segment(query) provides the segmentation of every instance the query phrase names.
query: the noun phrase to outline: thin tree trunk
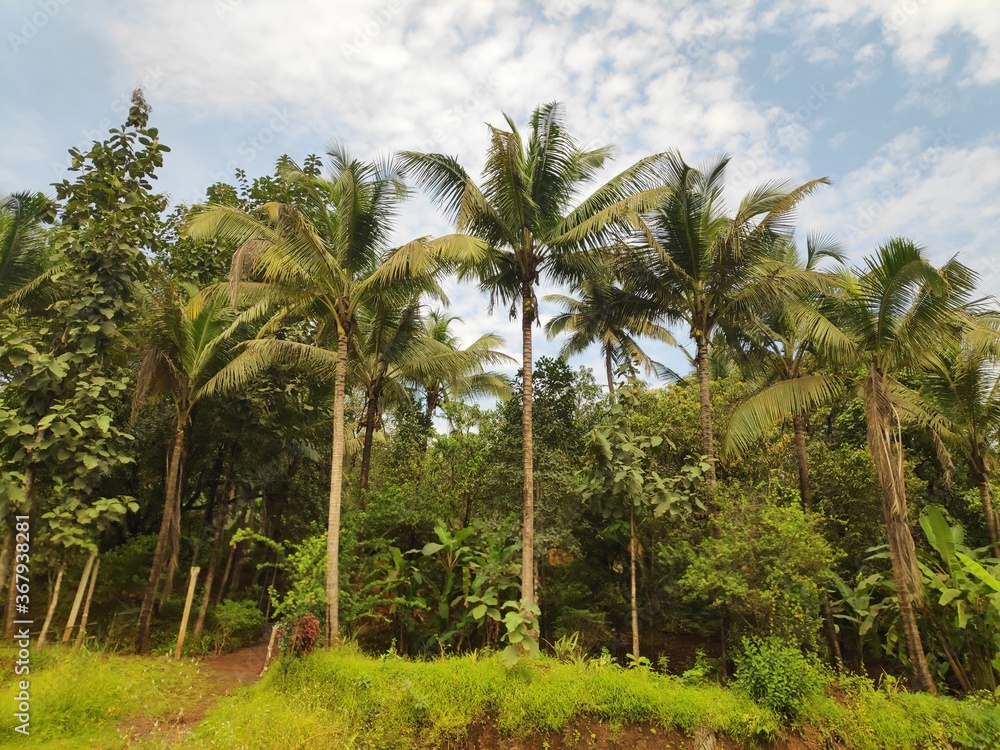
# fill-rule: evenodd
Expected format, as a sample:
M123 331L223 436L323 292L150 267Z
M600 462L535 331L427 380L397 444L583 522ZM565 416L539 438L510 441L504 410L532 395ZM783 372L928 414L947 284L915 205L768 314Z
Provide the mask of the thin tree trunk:
M136 642L136 652L141 655L148 651L148 641L157 587L163 570L167 544L169 540L173 521L172 517L174 512L179 512L179 502L174 501L178 497L180 475L187 428L182 423L176 431L171 451L166 481L164 510L149 577L140 611L138 632Z
M169 555L164 586L159 601L159 608L162 609L171 595L175 577L179 564L179 560L181 540L181 497L178 491L177 501L172 516L169 541Z
M348 349L348 336L346 331L341 331L338 338L337 359L335 381L330 492L328 517L326 593L327 597L326 618L326 643L331 646L339 643L339 565L340 525L343 483L343 462L345 438L344 430L345 410L345 391Z
M96 554L92 552L88 558L79 582L77 590L68 620L63 633L61 641L64 644L68 643L74 628L90 575L96 558Z
M211 598L212 589L225 535L225 524L227 519L229 505L232 501L235 490L228 475L224 484L223 494L227 499L216 509L215 526L215 532L201 601L194 631L194 638L200 638L203 633Z
M979 486L982 508L985 520L986 527L993 551L994 556L1000 556L1000 531L998 531L998 526L997 517L992 503L990 479L987 473L982 472L979 477Z
M7 585L13 583L13 577L12 573L15 567L11 565L13 558L15 543L15 531L13 515L8 515L8 527L4 533L2 551L0 551L0 597L2 597Z
M631 614L633 657L637 660L640 656L639 626L638 615L636 562L637 548L637 537L634 513L634 504L630 504L630 580Z
M864 402L867 424L867 437L882 495L883 513L901 621L903 626L906 647L911 663L913 688L935 694L936 688L928 668L915 611L923 603L922 581L909 524L907 501L905 492L902 449L895 432L897 425L885 377L873 364L865 385Z
M96 558L91 574L89 584L75 644L77 650L83 643L86 636L86 629L89 617L90 608L100 564L100 558Z
M361 509L365 511L367 503L366 492L368 486L373 442L377 412L378 392L374 391L368 395L365 416L365 426L360 473L360 489L361 493L360 500Z
M534 474L533 451L533 396L532 325L535 319L535 313L531 284L526 284L522 291L522 379L523 385L522 410L523 499L522 564L521 594L523 603L530 606L535 604L534 563Z
M806 447L805 417L797 413L793 418L794 439L798 466L800 493L804 507L811 512L813 507L808 468L808 459Z
M609 391L609 395L614 396L615 391L613 367L612 366L612 354L610 348L605 353L605 358L606 372Z
M715 463L715 457L713 431L711 415L711 404L709 358L709 343L702 334L696 336L696 366L699 385L700 419L702 438L702 451L709 465L709 469L707 473L710 491L715 492L717 479Z
M44 646L46 642L49 629L58 603L61 586L66 566L64 561L59 567L50 602L42 628L37 641L37 646L40 648Z
M237 549L237 545L233 545L230 549L229 553L227 557L227 561L219 587L215 595L212 600L213 604L217 604L222 600L223 594L230 578Z

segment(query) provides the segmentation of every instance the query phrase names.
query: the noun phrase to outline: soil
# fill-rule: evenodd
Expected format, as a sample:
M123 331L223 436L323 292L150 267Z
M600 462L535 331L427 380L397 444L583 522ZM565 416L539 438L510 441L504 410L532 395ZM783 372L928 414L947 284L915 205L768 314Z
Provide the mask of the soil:
M689 737L675 731L667 731L652 724L629 725L614 727L586 718L573 721L560 733L535 733L523 738L512 738L501 735L493 725L483 723L473 726L464 744L458 746L462 750L688 750L743 750L747 745L740 745L728 739L709 736ZM823 739L816 736L805 737L793 734L781 742L763 746L760 750L826 750L828 746Z
M192 688L193 694L183 696L174 712L156 716L134 716L119 728L129 738L129 744L141 741L145 743L152 741L168 747L179 741L221 698L234 689L256 683L262 673L267 651L266 643L238 650L223 656L207 658L198 662L197 669L204 677Z

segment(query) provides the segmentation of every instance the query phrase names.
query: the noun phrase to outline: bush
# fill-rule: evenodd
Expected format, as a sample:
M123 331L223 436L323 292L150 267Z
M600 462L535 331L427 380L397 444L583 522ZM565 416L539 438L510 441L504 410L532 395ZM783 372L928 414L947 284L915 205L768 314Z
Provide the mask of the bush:
M287 624L282 626L279 632L279 647L282 653L301 657L306 655L315 649L319 641L321 629L319 620L309 612L300 617L292 618Z
M809 699L820 695L828 681L817 661L806 657L797 647L790 646L778 638L765 639L744 638L742 642L743 651L736 659L736 685L759 705L772 710L786 719L794 720L800 717Z
M264 618L256 602L226 600L217 605L212 612L212 620L214 624L213 639L216 651L234 650L256 642L259 637Z

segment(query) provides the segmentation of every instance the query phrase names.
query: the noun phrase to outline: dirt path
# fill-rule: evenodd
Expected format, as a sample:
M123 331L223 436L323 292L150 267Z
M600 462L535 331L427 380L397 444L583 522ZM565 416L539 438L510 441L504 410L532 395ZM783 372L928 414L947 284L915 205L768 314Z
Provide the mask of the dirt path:
M122 732L128 737L129 745L171 747L196 725L215 704L231 690L256 683L263 669L267 651L267 644L259 644L223 656L206 658L198 664L198 671L205 675L184 699L174 712L159 716L136 716L121 726Z

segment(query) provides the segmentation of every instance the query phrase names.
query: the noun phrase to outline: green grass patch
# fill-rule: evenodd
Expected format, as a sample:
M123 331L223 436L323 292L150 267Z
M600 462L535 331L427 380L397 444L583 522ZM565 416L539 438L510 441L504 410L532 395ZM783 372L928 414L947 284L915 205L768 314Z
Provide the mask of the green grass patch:
M30 736L26 738L14 731L15 722L11 711L5 710L0 718L0 746L31 746L51 748L118 748L128 746L128 734L120 727L134 717L168 718L194 703L199 695L204 679L197 667L190 662L175 663L162 658L146 658L83 652L75 654L59 645L32 651L30 682L31 710ZM13 672L15 651L4 647L0 652L0 703L7 708L13 706L19 678Z

